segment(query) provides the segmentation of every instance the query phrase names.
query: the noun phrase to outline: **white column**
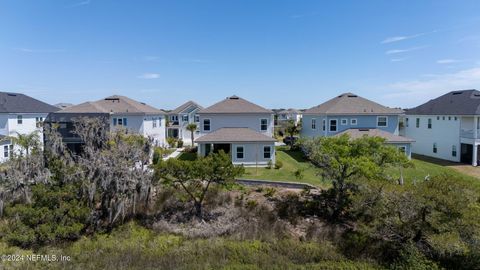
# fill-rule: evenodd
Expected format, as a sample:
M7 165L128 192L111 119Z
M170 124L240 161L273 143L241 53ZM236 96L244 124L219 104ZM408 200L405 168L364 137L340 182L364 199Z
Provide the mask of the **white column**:
M478 117L475 116L474 119L474 124L473 131L474 139L477 139L478 131L477 129L478 125Z
M472 166L477 166L477 151L478 153L477 147L478 147L476 143L473 143L473 151Z

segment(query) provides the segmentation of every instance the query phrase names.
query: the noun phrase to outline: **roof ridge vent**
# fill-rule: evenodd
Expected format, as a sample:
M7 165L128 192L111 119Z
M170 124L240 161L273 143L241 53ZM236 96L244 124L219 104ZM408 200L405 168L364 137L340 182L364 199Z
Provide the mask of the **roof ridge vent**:
M238 96L234 95L227 98L228 99L233 100L237 100L240 98Z
M459 95L463 93L463 91L456 91L451 93L453 94L451 95Z
M354 98L359 97L357 95L353 94L348 94L347 97Z

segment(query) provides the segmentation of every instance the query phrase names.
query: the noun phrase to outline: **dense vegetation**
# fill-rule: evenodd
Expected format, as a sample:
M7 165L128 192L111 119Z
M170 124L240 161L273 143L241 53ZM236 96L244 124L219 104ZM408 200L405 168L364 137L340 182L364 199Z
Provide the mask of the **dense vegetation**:
M76 133L84 141L83 152L77 156L68 152L54 126L47 130L48 139L45 153L33 141L35 136L22 138L22 144L28 148L5 164L0 175L0 254L59 254L71 256L69 262L2 262L7 268L26 269L153 269L442 269L477 269L480 264L480 186L457 175L442 174L411 181L403 180L403 170L412 170L412 163L395 148L386 146L380 138L351 139L347 136L300 141L297 146L303 153L302 159L316 168L318 180L330 183L327 189L296 192L271 188L249 188L235 185L233 179L243 173L243 168L233 166L227 155L221 153L191 160L162 160L157 152L154 165L148 165L155 152L148 140L122 131L107 133L99 120L81 119L75 126Z

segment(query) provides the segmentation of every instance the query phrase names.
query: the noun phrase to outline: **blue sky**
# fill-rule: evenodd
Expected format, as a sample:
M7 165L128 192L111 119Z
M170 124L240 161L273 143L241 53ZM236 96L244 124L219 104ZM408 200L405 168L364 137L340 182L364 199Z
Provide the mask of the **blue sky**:
M386 105L406 107L415 106L448 91L467 88L480 88L480 1L367 1L231 0L139 1L82 0L32 1L2 0L0 4L0 90L24 93L51 103L65 102L76 103L99 99L112 94L122 94L163 109L171 109L191 98L207 106L233 93L270 108L284 107L307 108L323 102L342 92L353 92Z

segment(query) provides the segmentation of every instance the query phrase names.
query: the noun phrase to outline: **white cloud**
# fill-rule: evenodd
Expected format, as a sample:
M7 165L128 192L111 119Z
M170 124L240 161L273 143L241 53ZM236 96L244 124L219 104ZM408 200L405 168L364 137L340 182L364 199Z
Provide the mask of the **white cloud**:
M437 60L436 63L439 64L449 64L461 62L461 60L451 59L439 59L441 60Z
M13 48L14 50L27 53L52 53L63 52L66 50L62 49L39 49L25 48L21 47L23 48Z
M391 54L395 54L409 52L413 51L427 48L429 46L416 46L418 47L413 47L405 49L394 49L386 51L385 54L389 55Z
M157 79L161 76L159 74L155 73L147 73L137 76L137 78L144 79Z
M425 35L427 33L418 33L420 34L416 34L408 36L399 36L389 37L385 39L381 42L383 44L395 42L401 41L418 37Z
M408 58L394 58L389 61L393 62L399 62L404 61Z
M394 103L398 106L416 106L425 102L430 99L435 98L450 91L464 89L480 88L480 67L475 67L473 68L461 70L454 73L440 74L425 76L421 79L416 80L392 83L386 87L391 92L383 96L383 100L388 100L390 104Z

